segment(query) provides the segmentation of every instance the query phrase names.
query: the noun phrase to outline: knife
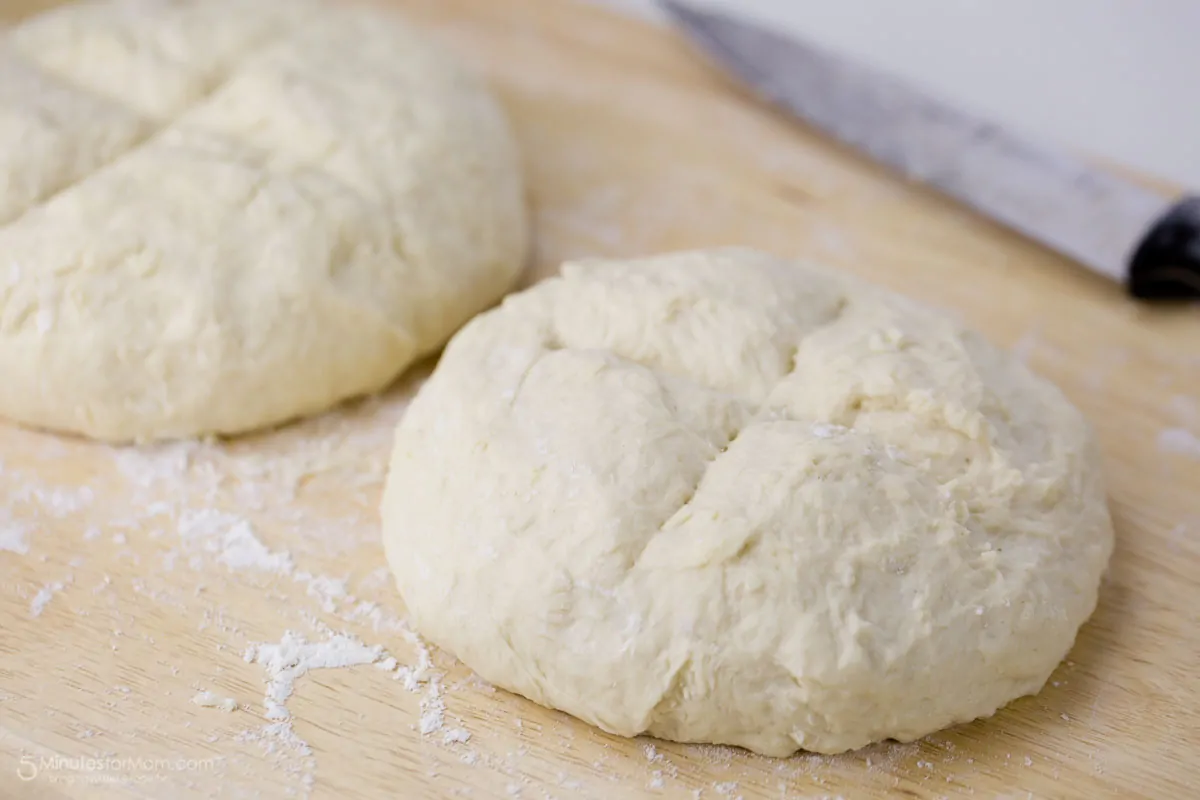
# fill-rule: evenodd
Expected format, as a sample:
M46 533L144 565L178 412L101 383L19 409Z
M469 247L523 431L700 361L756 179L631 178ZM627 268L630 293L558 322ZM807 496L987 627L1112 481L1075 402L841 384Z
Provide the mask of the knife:
M761 96L803 121L916 182L928 185L990 218L1123 285L1138 299L1200 298L1200 196L1170 200L1065 153L1027 139L996 124L950 106L893 77L816 46L738 19L673 0L658 0L663 9L694 46Z

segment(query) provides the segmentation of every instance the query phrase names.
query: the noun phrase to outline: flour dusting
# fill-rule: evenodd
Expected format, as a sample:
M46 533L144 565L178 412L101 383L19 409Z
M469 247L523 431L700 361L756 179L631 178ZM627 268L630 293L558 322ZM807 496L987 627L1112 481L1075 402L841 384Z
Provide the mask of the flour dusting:
M43 586L36 594L30 604L30 616L34 618L40 616L55 594L62 591L65 588L63 582L54 582Z
M238 708L237 702L232 698L219 696L210 691L203 690L194 695L191 701L194 704L202 707L215 708L227 712L232 712Z
M453 744L466 743L471 738L471 734L462 728L454 728L445 732L443 739L443 743L447 745Z
M1200 437L1185 428L1169 428L1161 431L1158 436L1157 445L1160 452L1170 454L1181 455L1195 459L1200 460Z
M294 567L290 554L283 551L273 552L258 538L251 523L244 518L210 509L192 510L188 509L179 516L178 533L184 542L198 543L205 551L216 555L218 561L230 569L250 569L281 574L292 574Z
M0 551L7 551L22 555L29 552L29 535L32 530L32 525L13 519L7 509L0 507Z
M322 609L328 613L335 613L339 602L345 600L348 596L347 588L344 580L335 579L327 576L316 576L302 572L295 576L296 581L307 584L307 594L318 601Z
M278 644L263 643L249 646L243 656L246 662L262 664L266 673L267 685L264 701L267 719L286 720L290 718L285 702L293 694L295 681L313 669L339 668L374 663L384 657L383 648L379 646L368 646L349 634L339 633L320 643L310 643L297 633L288 630Z
M426 693L420 702L421 714L418 724L418 730L423 736L431 734L442 729L445 719L445 703L442 695L440 683L436 677L429 681Z

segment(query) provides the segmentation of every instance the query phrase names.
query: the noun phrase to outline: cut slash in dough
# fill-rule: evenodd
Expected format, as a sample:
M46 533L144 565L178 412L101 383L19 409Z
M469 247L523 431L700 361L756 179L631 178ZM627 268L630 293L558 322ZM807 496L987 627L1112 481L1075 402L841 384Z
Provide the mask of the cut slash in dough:
M117 441L236 433L285 421L385 387L413 360L438 348L459 325L503 295L516 279L527 253L527 225L516 146L500 107L482 85L390 13L292 0L112 0L71 5L43 14L0 34L0 376L0 415L25 424Z
M399 427L382 508L386 554L416 628L491 682L621 735L738 745L776 757L801 749L833 754L890 737L905 741L994 712L1010 700L1039 690L1091 613L1113 542L1095 442L1082 416L1051 383L947 317L856 279L743 249L677 254L635 261L579 263L474 320L455 337Z

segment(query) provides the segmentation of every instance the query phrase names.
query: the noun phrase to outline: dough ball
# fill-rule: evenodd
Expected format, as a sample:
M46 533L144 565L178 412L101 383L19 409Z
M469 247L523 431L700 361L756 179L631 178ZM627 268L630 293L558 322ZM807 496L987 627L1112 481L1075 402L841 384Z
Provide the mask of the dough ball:
M285 421L385 387L413 360L440 347L455 329L510 288L525 261L527 225L516 146L502 111L484 87L391 13L293 0L108 0L67 6L36 16L0 36L0 415L25 424L116 441L231 434Z
M1089 425L1056 388L974 333L940 314L850 277L744 250L721 250L626 261L569 263L562 273L473 320L454 338L399 426L383 504L383 544L416 628L493 683L622 735L738 745L775 757L802 749L833 754L887 738L908 740L991 713L1010 700L1039 690L1092 610L1114 539Z

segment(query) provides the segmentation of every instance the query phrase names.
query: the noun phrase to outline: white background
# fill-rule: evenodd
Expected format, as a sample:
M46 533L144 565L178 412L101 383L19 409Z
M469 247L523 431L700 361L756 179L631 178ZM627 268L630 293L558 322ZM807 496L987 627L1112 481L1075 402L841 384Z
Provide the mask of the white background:
M1200 0L694 0L779 25L919 83L958 104L1047 139L1060 141L1086 154L1109 158L1200 192ZM596 0L638 14L655 15L653 0Z

